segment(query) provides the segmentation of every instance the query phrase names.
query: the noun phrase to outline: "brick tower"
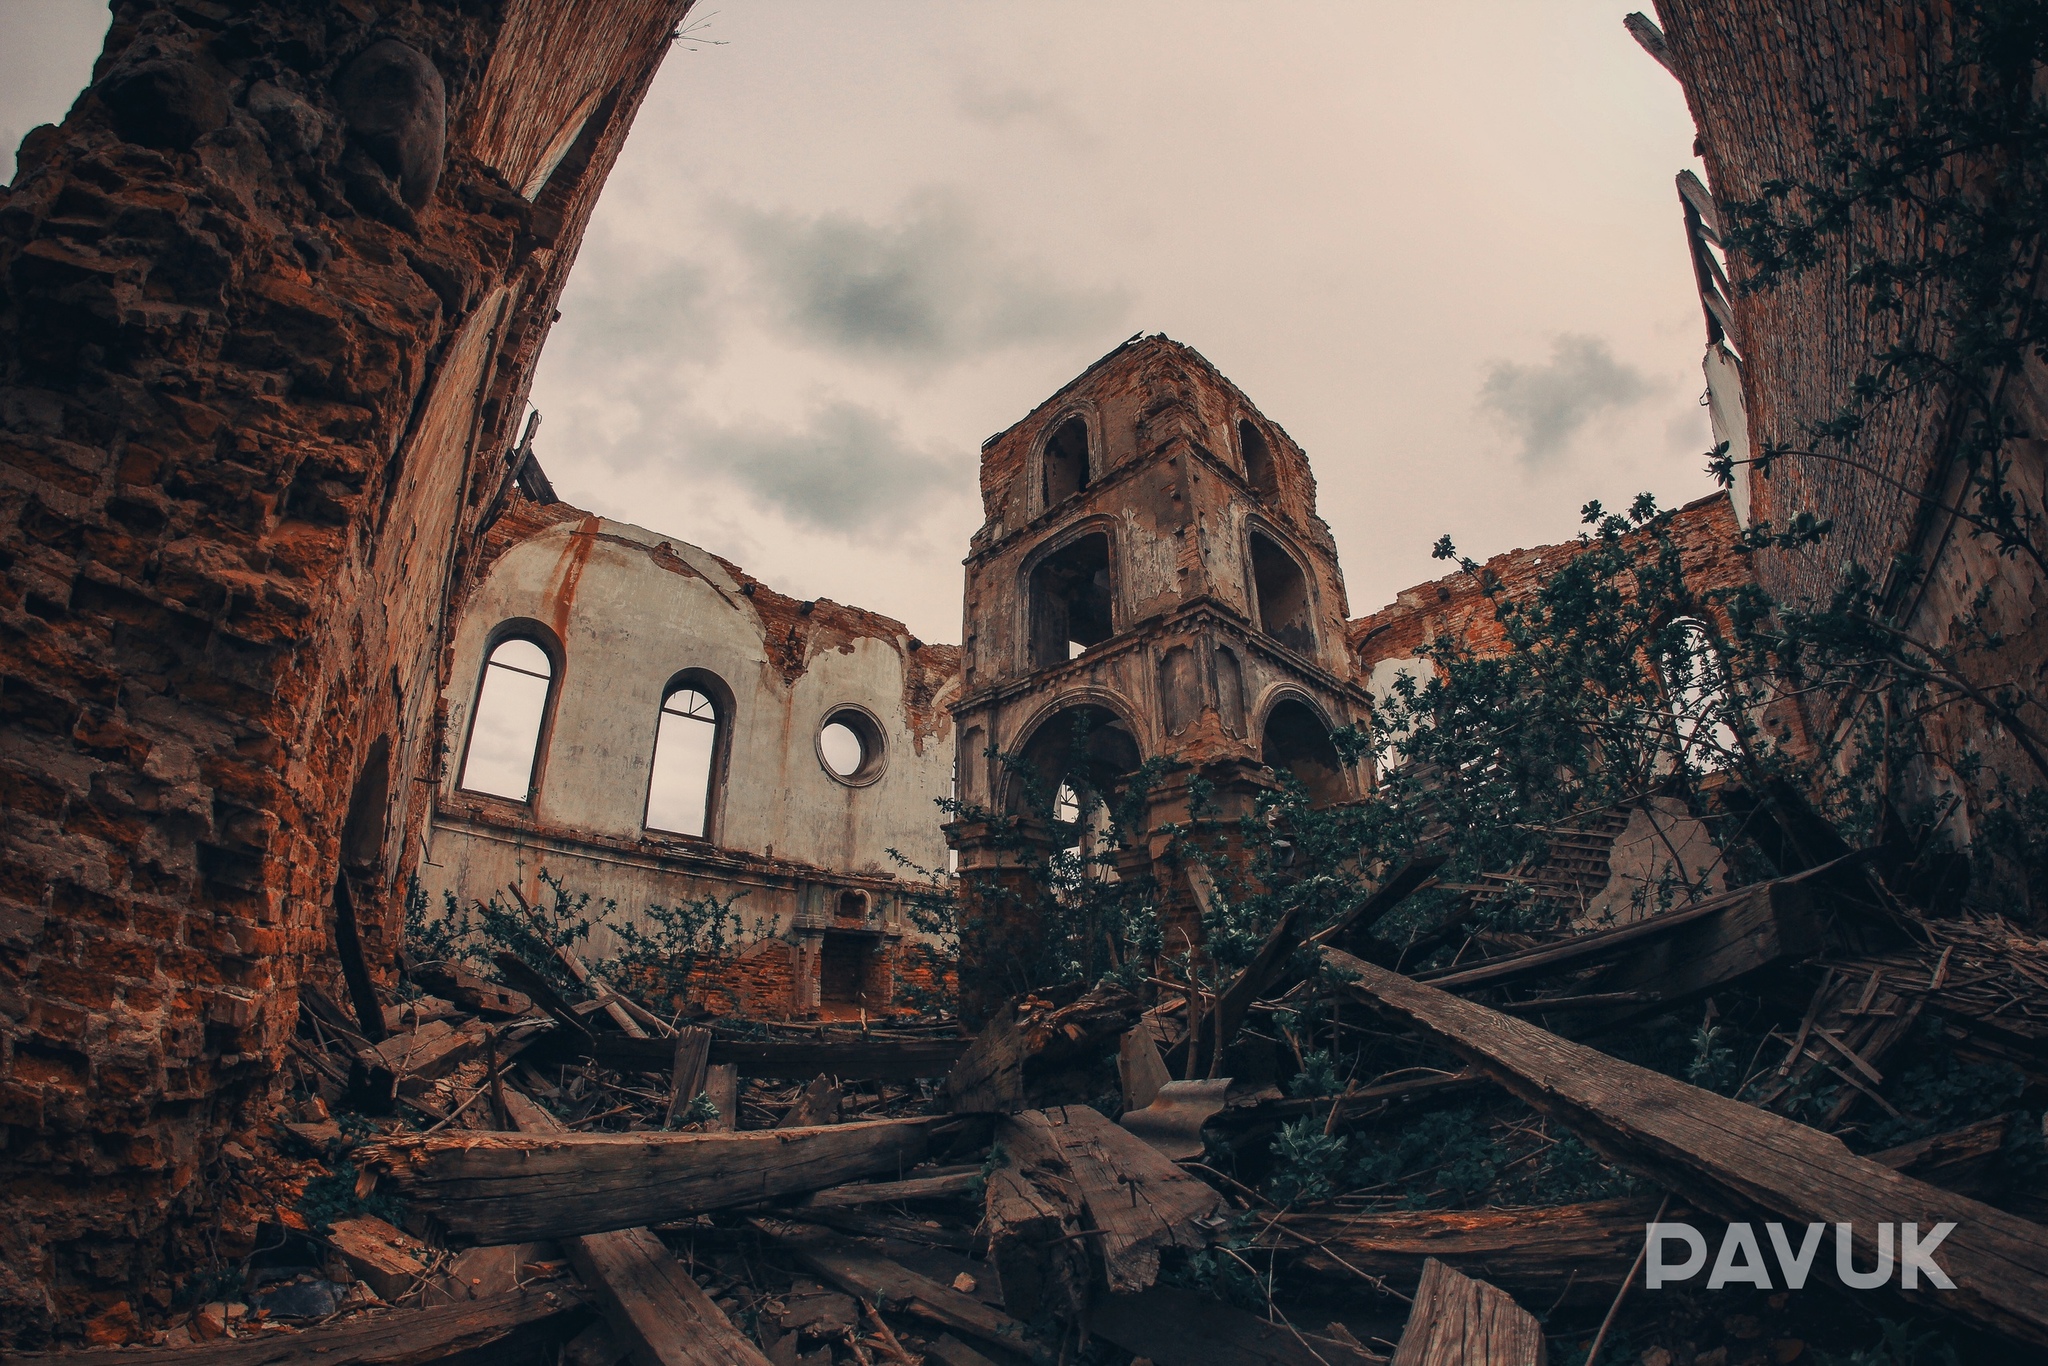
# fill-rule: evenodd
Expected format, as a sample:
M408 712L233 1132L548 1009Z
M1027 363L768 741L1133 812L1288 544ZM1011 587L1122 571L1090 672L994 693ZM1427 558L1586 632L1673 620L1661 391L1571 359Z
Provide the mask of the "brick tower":
M1196 351L1156 334L1120 346L982 448L981 480L986 522L973 538L966 563L962 695L955 707L959 798L969 807L1003 814L1023 811L1031 775L1083 770L1106 792L1145 760L1166 759L1167 775L1148 796L1148 828L1190 819L1190 781L1213 783L1222 820L1235 820L1286 769L1322 804L1362 796L1363 773L1341 764L1328 732L1365 721L1365 698L1345 646L1346 598L1332 537L1315 510L1315 484L1303 451ZM1014 853L998 849L987 822L964 820L950 828L967 897L1016 874ZM1195 932L1191 909L1169 886L1168 920ZM1084 718L1086 755L1073 755L1077 717ZM975 970L963 963L963 990Z

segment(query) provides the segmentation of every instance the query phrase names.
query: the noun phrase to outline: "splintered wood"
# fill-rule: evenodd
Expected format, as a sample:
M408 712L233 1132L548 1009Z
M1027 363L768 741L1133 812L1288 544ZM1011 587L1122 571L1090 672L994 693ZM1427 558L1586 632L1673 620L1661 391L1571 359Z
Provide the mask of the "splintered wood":
M1392 1358L1392 1366L1546 1366L1548 1353L1541 1323L1496 1287L1467 1277L1432 1258L1425 1263L1406 1330Z
M1222 1200L1214 1189L1186 1174L1159 1153L1091 1108L1073 1106L1013 1115L1000 1126L998 1141L1040 1198L1063 1211L1058 1226L1064 1230L1070 1219L1093 1247L1108 1289L1115 1294L1132 1294L1150 1287L1157 1279L1161 1255L1167 1248L1200 1248L1209 1241L1203 1222L1216 1215ZM1051 1233L1051 1226L1040 1216L1025 1220L1035 1230Z

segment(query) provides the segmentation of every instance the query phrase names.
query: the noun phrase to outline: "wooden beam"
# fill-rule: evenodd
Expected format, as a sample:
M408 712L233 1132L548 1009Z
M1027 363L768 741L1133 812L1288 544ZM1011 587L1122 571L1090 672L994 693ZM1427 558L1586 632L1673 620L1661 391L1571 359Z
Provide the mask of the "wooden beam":
M1315 942L1341 948L1350 948L1371 931L1377 923L1415 893L1428 886L1448 858L1439 855L1409 859L1391 874L1385 883L1357 907L1334 924L1314 936Z
M1606 1299L1624 1278L1642 1244L1644 1226L1655 1214L1656 1202L1622 1199L1544 1207L1507 1209L1387 1211L1351 1216L1286 1214L1258 1241L1261 1247L1275 1249L1305 1269L1342 1278L1362 1272L1382 1278L1404 1294L1415 1290L1426 1260L1432 1257L1459 1271L1547 1304L1570 1288L1582 1288Z
M495 1349L497 1360L533 1360L517 1350L571 1337L590 1316L590 1298L565 1281L443 1308L398 1311L365 1320L292 1332L268 1332L253 1338L216 1341L193 1347L138 1352L128 1349L12 1354L5 1358L13 1366L296 1366L315 1361L324 1366L423 1366L462 1353Z
M1459 1054L1534 1108L1560 1121L1612 1161L1638 1171L1693 1203L1732 1219L1753 1219L1759 1210L1789 1222L1850 1223L1859 1266L1875 1262L1878 1224L1916 1222L1924 1231L1943 1221L1956 1224L1934 1257L1956 1285L1953 1290L1905 1292L1960 1319L2037 1346L2048 1346L2048 1229L1853 1155L1833 1136L1560 1038L1533 1025L1331 949L1325 962L1353 995Z
M582 1281L599 1297L614 1340L629 1350L635 1366L770 1366L754 1343L734 1327L650 1228L639 1228L564 1238L563 1247ZM507 1109L522 1132L537 1134L561 1131L555 1116L516 1091L506 1093Z
M913 1200L943 1199L978 1194L982 1185L982 1167L966 1166L897 1181L842 1185L815 1192L800 1203L802 1209L839 1208Z
M1806 951L1814 946L1811 894L1800 880L1781 879L1708 898L1694 905L1609 929L1593 931L1502 956L1474 966L1421 974L1418 979L1444 990L1460 992L1503 985L1616 958L1625 953L1648 964L1641 972L1631 969L1600 985L1603 991L1634 988L1639 976L1646 982L1674 978L1691 982L1723 971L1729 963L1755 965L1766 952L1777 954ZM1711 957L1713 966L1687 972L1681 952ZM1673 939L1685 931L1670 948L1652 949L1656 942Z
M709 1029L699 1026L684 1026L676 1031L672 1067L671 1093L666 1113L664 1128L674 1129L682 1114L704 1089L708 1064L708 1057L711 1035Z
M666 1222L713 1210L738 1207L876 1176L894 1176L922 1161L936 1116L773 1131L692 1134L660 1133L518 1135L474 1132L392 1137L356 1150L358 1168L379 1172L458 1240L489 1244L527 1241Z
M1426 1262L1405 1331L1391 1361L1392 1366L1546 1366L1547 1350L1542 1325L1507 1294L1484 1282L1470 1278L1432 1258Z
M810 1225L760 1218L750 1222L797 1256L809 1269L851 1295L889 1311L907 1313L1020 1353L1031 1354L1023 1323L971 1296L915 1272L836 1233Z

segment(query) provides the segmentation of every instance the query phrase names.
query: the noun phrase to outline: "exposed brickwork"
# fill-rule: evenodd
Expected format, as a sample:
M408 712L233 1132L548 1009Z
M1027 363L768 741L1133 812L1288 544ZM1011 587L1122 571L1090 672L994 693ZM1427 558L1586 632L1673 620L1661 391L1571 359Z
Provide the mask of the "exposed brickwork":
M468 527L497 489L499 457L592 202L685 3L621 0L591 14L529 0L494 6L121 2L90 90L61 126L30 134L0 210L0 1068L0 1335L65 1334L153 1274L189 1219L204 1221L220 1138L253 1121L269 1096L301 979L333 972L331 901L345 814L369 755L388 754L387 775L363 785L365 816L350 851L363 883L362 931L373 969L388 968L395 929L391 887L422 806L412 774L433 738L438 633ZM406 74L400 95L362 77L371 66Z
M1953 458L1950 401L1940 393L1910 395L1877 408L1849 454L1867 468L1794 456L1751 487L1755 516L1781 525L1801 511L1830 519L1835 530L1817 549L1757 555L1758 581L1779 600L1825 599L1851 560L1881 577L1895 621L1915 637L1938 645L1958 638L1958 622L1974 615L2008 641L1997 657L1967 666L1981 685L2019 684L2036 698L2048 696L2048 586L2020 559L1998 557L1992 544L1949 519L1938 505L1968 502L1967 471ZM1846 0L1658 0L1670 53L1694 116L1711 189L1722 202L1754 200L1772 180L1823 181L1816 106L1853 130L1881 98L1914 106L1926 97L1957 14L1949 0L1907 5L1867 4ZM1834 416L1877 355L1901 341L1928 346L1944 294L1940 282L1903 293L1900 310L1871 310L1869 290L1851 284L1852 253L1832 251L1818 266L1774 287L1733 297L1750 434L1757 451L1768 441L1811 447L1811 429ZM1994 721L1967 705L1949 707L1931 718L1932 760L1920 773L1921 796L1958 793L1966 799L1947 827L1968 841L2002 776L2032 787L2041 779ZM2048 367L2032 354L2000 383L2021 437L2007 445L2013 489L2036 508L2042 505L2048 458ZM1921 211L1904 199L1892 208L1859 211L1851 232L1856 255L1912 259L1935 247ZM1989 168L1959 159L1951 169L1966 193ZM1728 268L1738 288L1754 271L1738 252ZM2007 907L2012 890L1993 881L1979 886ZM1898 572L1903 556L1923 567L1921 579ZM1987 761L1973 779L1963 756L1974 753ZM1816 709L1811 718L1823 730L1839 718Z

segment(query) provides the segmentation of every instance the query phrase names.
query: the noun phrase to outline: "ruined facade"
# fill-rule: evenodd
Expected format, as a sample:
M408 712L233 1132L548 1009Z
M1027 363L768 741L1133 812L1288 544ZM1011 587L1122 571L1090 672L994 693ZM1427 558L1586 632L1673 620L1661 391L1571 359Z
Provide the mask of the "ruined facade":
M1853 133L1881 100L1921 108L1936 89L1960 19L1953 4L1845 5L1808 0L1744 0L1734 5L1658 0L1661 31L1643 21L1631 26L1685 88L1707 174L1685 208L1709 318L1710 351L1721 351L1715 431L1744 460L1775 444L1805 453L1779 459L1766 478L1738 467L1735 502L1747 519L1783 527L1802 512L1830 521L1834 530L1814 548L1759 552L1757 579L1779 601L1826 600L1849 563L1877 578L1882 609L1903 633L1938 650L1956 648L1960 672L1974 686L2041 696L2048 677L2048 634L2040 627L2048 586L2025 555L2005 554L1955 513L1976 511L1972 464L1958 445L1962 405L1948 388L1916 389L1877 406L1847 449L1816 439L1882 353L1899 344L1945 350L1941 319L1956 284L1940 274L1905 286L1898 309L1872 308L1872 289L1851 276L1865 258L1912 260L1937 249L1938 236L1910 199L1858 211L1846 243L1809 269L1754 290L1755 264L1734 250L1715 263L1701 241L1715 241L1723 206L1757 200L1772 181L1825 181L1825 133L1831 122ZM1946 830L1967 845L2000 798L2001 778L2036 787L2048 777L2013 740L2008 726L1974 706L1958 704L1931 718L1931 758L1920 773L1921 796L1947 805ZM2009 490L2027 507L2041 508L2048 493L2048 368L2032 353L1986 381L2016 432L2003 451ZM1994 153L1972 152L1949 162L1944 170L1971 195L1997 193ZM1995 652L1973 654L1968 643L1976 625L2004 642ZM1847 720L1818 703L1810 718L1820 734ZM2014 260L2038 259L2038 235L2014 246ZM2021 704L2026 724L2039 728L2043 718L2037 701ZM1740 404L1730 405L1731 377L1739 381Z
M508 472L501 457L590 210L688 0L615 0L595 9L525 0L462 6L393 1L315 5L119 2L90 86L61 125L30 133L0 204L0 1325L22 1334L91 1318L183 1254L181 1229L205 1228L215 1255L237 1256L255 1234L252 1214L232 1204L222 1141L260 1119L297 1012L296 985L354 964L360 992L394 960L398 884L423 813L442 677L442 620Z
M931 969L902 899L906 871L887 851L933 871L947 864L937 800L947 796L954 767L948 707L957 684L957 650L916 640L899 622L825 600L795 601L700 548L557 504L541 507L519 498L488 537L487 560L451 636L442 766L418 874L432 913L453 898L504 897L509 883L530 903L552 896L543 877L643 918L645 907L708 899L733 902L743 928L736 952L703 965L692 1003L760 1018L887 1011L899 969L928 977ZM521 675L540 705L513 711L509 782L484 772L490 716L478 714L508 643L539 646L539 667ZM600 925L589 951L607 957L610 937Z

